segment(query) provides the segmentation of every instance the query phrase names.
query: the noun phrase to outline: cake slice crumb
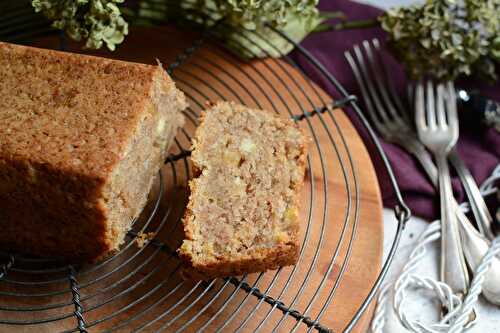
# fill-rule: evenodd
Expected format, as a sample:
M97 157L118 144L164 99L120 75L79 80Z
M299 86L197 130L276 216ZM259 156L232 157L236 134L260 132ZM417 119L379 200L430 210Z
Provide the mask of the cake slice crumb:
M219 102L204 113L193 140L192 160L197 176L190 183L190 200L183 220L185 238L178 252L184 264L183 276L193 279L206 279L264 271L296 263L300 248L299 243L299 195L304 179L308 139L292 121L266 111L253 109L230 102Z
M152 232L146 232L148 233L140 232L139 232L135 240L136 244L138 248L142 248L150 242L156 235L156 233Z

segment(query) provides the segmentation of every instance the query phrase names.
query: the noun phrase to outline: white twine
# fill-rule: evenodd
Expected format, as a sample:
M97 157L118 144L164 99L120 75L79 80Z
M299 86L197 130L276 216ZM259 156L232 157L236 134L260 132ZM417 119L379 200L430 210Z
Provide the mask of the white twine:
M426 247L431 243L440 239L440 221L435 221L429 225L419 237L416 247L412 251L397 280L393 283L387 283L381 289L378 296L376 309L371 325L371 332L376 333L383 333L383 329L386 323L386 317L388 313L391 292L393 292L393 304L394 310L404 327L412 332L419 333L460 333L474 324L477 319L477 314L473 310L482 291L482 285L485 279L485 275L493 259L500 254L500 236L495 239L480 264L474 272L469 291L463 300L452 292L451 288L446 284L429 277L418 275L415 271L426 254ZM408 301L407 293L409 289L416 290L426 289L433 292L443 307L447 309L447 314L437 323L427 325L410 317L405 310L405 306ZM480 188L482 196L487 196L497 191L496 183L500 178L500 164L495 169L490 177L485 180ZM468 203L464 203L459 206L464 213L469 211L470 207ZM471 318L474 313L475 318Z

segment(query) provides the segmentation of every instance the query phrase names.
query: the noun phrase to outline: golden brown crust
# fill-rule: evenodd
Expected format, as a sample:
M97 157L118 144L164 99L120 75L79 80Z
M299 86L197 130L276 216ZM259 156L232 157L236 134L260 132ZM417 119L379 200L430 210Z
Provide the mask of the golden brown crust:
M215 257L205 256L203 260L184 244L179 250L179 255L184 264L182 273L185 278L192 279L205 279L263 271L293 264L297 261L300 246L298 236L298 221L295 221L288 226L292 229L278 229L275 234L285 233L286 241L277 241L270 247L255 246L247 253L238 253L238 255L219 255ZM192 242L201 236L195 236L193 226L194 216L193 209L196 204L193 193L200 193L200 189L197 183L198 176L203 172L204 166L198 165L201 154L199 150L207 147L204 142L206 134L204 127L209 126L207 120L208 113L221 108L228 108L238 112L250 112L255 116L264 118L264 123L272 123L281 130L291 128L301 133L301 137L297 138L297 145L289 149L298 149L295 158L296 162L295 167L301 176L297 180L290 183L290 188L293 193L288 203L292 207L299 207L298 197L303 181L305 169L308 140L305 136L291 120L281 118L274 115L270 117L270 113L262 110L253 110L231 103L218 103L210 110L202 113L201 120L193 141L193 168L197 171L194 178L189 185L191 196L183 220L186 240ZM223 133L216 134L223 138ZM222 122L228 119L217 119ZM207 225L213 222L205 221ZM210 131L216 131L212 127ZM237 237L234 233L232 237Z
M185 279L196 280L207 280L220 277L236 276L246 274L260 272L277 269L284 266L294 265L297 261L300 249L300 244L296 243L280 245L275 248L260 252L258 257L248 258L233 260L224 260L203 265L193 265L192 258L186 254L181 252L180 257L184 264L181 273Z
M56 167L60 170L69 170L81 172L96 177L106 177L113 166L117 163L129 138L127 134L134 130L150 96L154 76L159 74L164 76L167 86L171 81L159 66L132 63L96 57L15 45L0 42L0 114L0 135L2 139L0 150L1 156L13 156L36 163L45 163Z

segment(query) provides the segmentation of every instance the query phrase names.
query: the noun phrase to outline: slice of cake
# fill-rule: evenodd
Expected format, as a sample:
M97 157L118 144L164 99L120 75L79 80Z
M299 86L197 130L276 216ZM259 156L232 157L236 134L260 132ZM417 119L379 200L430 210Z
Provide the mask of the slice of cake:
M305 170L307 140L301 131L292 121L262 110L256 110L232 103L221 102L205 112L193 141L192 159L197 177L191 181L189 202L183 222L186 238L178 251L185 264L184 277L196 279L207 279L268 270L296 263L299 251L299 192L303 182Z
M20 252L42 256L64 257L74 260L93 260L119 248L131 223L143 209L154 178L157 174L178 127L183 124L182 110L186 107L185 98L161 67L26 47L0 43L0 249L11 252Z

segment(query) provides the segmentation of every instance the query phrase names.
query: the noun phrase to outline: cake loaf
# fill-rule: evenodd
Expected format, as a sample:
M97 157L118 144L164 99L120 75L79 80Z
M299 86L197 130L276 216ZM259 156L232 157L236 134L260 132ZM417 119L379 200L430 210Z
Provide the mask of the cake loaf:
M186 107L185 97L161 67L0 43L0 248L5 251L66 258L72 260L94 260L118 249L131 225L145 205L149 191L178 128L184 121L181 111Z
M186 278L207 279L263 271L296 263L299 251L299 191L304 180L307 140L299 128L290 119L284 119L267 111L250 109L233 103L220 102L202 115L201 123L195 134L193 142L192 160L197 177L190 182L190 198L183 221L185 238L178 252L184 263L183 274Z

